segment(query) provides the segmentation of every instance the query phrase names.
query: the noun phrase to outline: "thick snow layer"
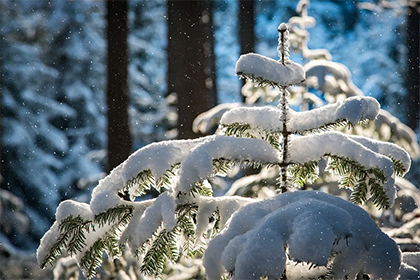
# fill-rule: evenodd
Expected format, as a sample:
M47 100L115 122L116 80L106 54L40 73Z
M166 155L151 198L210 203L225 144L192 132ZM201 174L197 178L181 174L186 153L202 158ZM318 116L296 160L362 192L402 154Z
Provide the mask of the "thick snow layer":
M290 131L297 132L303 132L319 128L327 124L333 124L340 120L346 120L353 124L365 119L374 120L378 114L380 107L379 103L374 98L368 97L353 97L309 111L299 112L290 111L290 120L288 124Z
M55 243L60 235L59 226L62 221L69 217L76 217L80 216L84 221L93 221L94 215L90 209L89 204L77 202L71 200L67 200L60 203L56 211L56 220L50 229L46 232L42 238L39 246L37 250L37 255L38 263L41 264L49 253L52 247Z
M136 177L141 172L145 170L150 170L156 179L160 177L175 164L179 163L184 160L195 146L207 140L207 137L190 140L182 140L164 141L151 144L140 149L135 152L124 162L112 170L110 174L101 180L96 188L92 191L91 208L94 214L101 213L111 207L115 207L119 205L130 203L121 199L118 195L118 190L120 190L126 185L128 181Z
M98 185L96 186L92 192L92 200L94 200L97 195L98 194L104 192L110 191L116 194L118 190L123 188L124 184L124 183L121 176L122 168L122 164L121 164L115 168L111 171L109 175L99 181Z
M190 140L178 140L164 141L150 144L138 150L129 157L122 165L122 177L124 184L137 176L139 172L149 169L156 179L160 177L175 164L182 162L193 148L207 139L206 137Z
M51 249L60 235L59 228L59 224L56 220L53 225L51 227L44 235L40 240L40 244L36 252L38 263L40 266L49 253Z
M405 252L403 253L402 254L402 261L400 269L400 279L420 279L420 252Z
M318 265L326 265L331 254L340 252L333 261L332 266L335 279L342 279L347 272L341 275L342 272L334 270L335 266L342 269L344 261L348 270L359 272L363 269L375 279L394 279L398 277L400 262L400 252L395 242L382 232L363 209L338 197L316 191L296 191L247 205L234 214L226 228L214 239L210 243L204 255L204 265L209 279L219 279L223 271L234 272L233 279L257 279L261 276L267 276L271 279L278 279L284 269L287 257L284 251L285 246L291 258L297 261L308 262ZM292 265L286 269L293 269Z
M283 87L303 82L305 78L304 70L302 66L291 61L289 61L284 65L280 62L264 56L253 53L241 55L238 61L237 61L235 70L237 75L243 75L252 77L259 78L271 84L273 83Z
M380 154L385 155L399 161L403 164L404 168L404 174L410 170L411 162L410 155L403 149L397 145L392 143L381 141L377 141L370 138L365 137L361 136L350 135L349 138L361 144L371 150L375 152Z
M207 111L203 113L202 113L195 118L193 124L193 131L196 133L209 133L213 127L217 126L217 125L223 114L227 111L240 106L244 104L241 103L222 103Z
M121 174L123 165L121 164L113 169L109 175L104 178L100 180L98 186L93 189L92 193L92 197L90 203L90 208L95 215L104 212L110 208L116 207L120 205L127 204L133 205L128 201L121 199L118 195L118 190L123 189L124 185Z
M289 114L289 120L287 124L289 132L298 132L302 133L308 131L319 128L328 124L332 124L342 120L346 120L353 124L365 119L374 120L379 112L380 105L374 98L368 97L352 97L326 106L308 111L300 112L296 112L290 109L288 110ZM283 124L280 119L281 115L281 109L277 107L267 106L261 107L242 107L231 109L222 116L220 123L224 126L235 123L248 124L252 127L257 127L273 131L280 132L283 128Z
M199 196L195 201L198 206L198 212L196 216L196 229L197 243L203 243L203 239L202 236L209 224L209 221L212 216L214 211L218 210L220 217L220 221L219 225L222 230L227 221L232 215L235 212L241 207L245 205L255 201L254 199L236 196L210 197Z
M225 113L223 115L219 123L226 126L233 123L248 124L252 127L266 129L270 131L282 131L282 123L280 119L281 115L281 111L279 108L272 106L260 106L258 107L240 107L232 109Z
M59 224L60 223L66 218L71 216L75 217L79 216L85 221L89 221L93 220L94 216L90 208L90 205L86 203L82 203L71 200L67 200L62 202L61 202L57 209L56 214L56 220Z
M363 146L359 141L352 140L350 136L337 132L325 132L327 133L296 137L291 140L289 151L289 157L292 162L303 163L310 161L316 161L320 159L325 155L343 156L351 159L359 163L367 168L378 168L383 171L386 181L384 185L390 205L392 206L395 200L396 192L394 184L394 180L392 177L394 169L394 165L391 159L385 156L375 152L368 147ZM371 140L370 145L375 144Z
M128 241L130 248L134 251L143 245L162 225L168 231L172 230L176 224L175 219L175 210L176 206L174 198L167 191L155 199L137 203L132 220L125 230L120 239L121 243Z
M95 193L95 196L92 197L90 204L90 208L95 215L107 211L108 209L123 205L133 205L134 203L130 201L124 200L120 197L119 197L117 192L115 191L104 191L99 193Z
M356 161L364 166L368 168L377 168L381 169L386 177L390 177L393 172L393 162L387 157L379 154L364 146L347 135L339 132L325 132L327 133L304 136L297 136L292 139L290 145L290 158L292 162L303 163L318 160L325 155L335 155L344 156Z
M306 74L306 78L315 77L317 78L317 82L318 88L323 89L324 87L327 75L332 75L343 85L344 85L342 89L344 90L347 96L359 96L364 95L359 88L353 84L350 71L347 67L340 63L330 61L326 60L313 60L304 65L304 67Z
M380 110L377 118L375 121L375 125L376 129L381 137L388 139L398 139L398 144L408 150L413 158L416 159L420 157L420 148L417 137L415 133L411 128L404 124L400 122L400 120L392 115L388 112L384 110Z
M243 161L247 160L255 162L272 163L278 163L280 160L280 156L279 152L264 140L248 138L240 138L224 136L214 136L207 138L207 140L193 149L184 162L182 162L180 169L180 177L177 183L177 190L185 193L189 192L196 182L199 182L211 176L213 169L213 159L217 159L222 158L230 160Z

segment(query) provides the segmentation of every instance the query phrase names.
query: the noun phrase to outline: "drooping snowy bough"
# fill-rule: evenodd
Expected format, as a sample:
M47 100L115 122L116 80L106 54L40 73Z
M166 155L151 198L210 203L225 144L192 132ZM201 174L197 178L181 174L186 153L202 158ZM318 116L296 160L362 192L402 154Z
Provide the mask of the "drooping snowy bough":
M395 279L399 276L400 258L400 252L395 242L379 229L375 223L363 209L340 198L320 192L310 191L298 191L288 193L247 205L234 214L227 227L214 239L210 243L204 255L204 263L209 279L219 279L226 270L232 274L234 279L258 279L264 276L270 279L279 279L283 274L289 279L315 279L327 273L332 279L354 279L359 272L363 271L375 279ZM308 263L324 268L314 271L302 271L296 263Z
M100 182L94 190L89 204L69 200L61 203L57 210L56 221L42 239L36 255L42 268L64 253L75 258L87 277L94 277L105 252L112 258L121 256L125 250L142 259L141 271L147 275L162 275L167 261L176 262L180 255L196 256L205 252L204 262L209 279L231 276L235 279L258 279L265 276L269 279L332 276L339 278L353 278L364 273L376 278L394 279L398 277L401 253L395 243L382 232L362 209L351 203L324 193L305 191L289 192L292 186L298 186L317 177L318 163L324 158L327 162L327 170L341 176L340 186L354 190L351 197L355 203L362 203L371 198L378 207L389 207L393 203L395 195L394 176L403 174L410 169L410 158L404 150L395 145L327 130L344 124L349 125L375 119L379 111L379 103L372 98L357 96L308 112L294 112L288 105L288 87L302 82L305 76L304 68L288 59L288 26L282 23L279 27L279 61L254 54L241 56L236 66L237 74L258 83L272 86L279 91L280 100L278 107L236 107L224 113L220 123L220 134L192 140L176 140L150 144L138 150ZM282 194L256 203L254 199L235 196L213 197L212 177L225 174L231 167L237 164L255 167L279 167L278 189ZM309 264L291 269L290 263ZM149 189L155 189L155 198L147 194Z

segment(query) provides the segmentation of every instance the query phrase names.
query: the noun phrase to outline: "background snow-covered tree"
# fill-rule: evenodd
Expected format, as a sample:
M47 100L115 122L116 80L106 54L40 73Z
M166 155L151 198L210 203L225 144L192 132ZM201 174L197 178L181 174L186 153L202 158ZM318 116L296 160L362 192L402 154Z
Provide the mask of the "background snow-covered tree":
M155 141L163 140L174 137L169 129L175 126L176 118L169 108L168 103L165 97L167 89L166 82L166 72L167 68L166 61L166 20L165 16L166 12L166 2L162 0L153 1L133 0L129 2L129 15L128 20L129 32L128 36L129 54L130 59L129 64L129 82L131 105L129 110L130 116L130 127L133 138L133 147L136 149Z
M142 259L141 272L151 275L161 275L167 260L176 261L180 253L193 256L204 251L204 264L209 279L218 279L226 272L234 279L291 278L314 271L297 269L293 263L308 263L312 266L322 266L315 277L361 277L364 273L374 278L397 279L400 273L400 252L395 242L383 233L364 210L340 198L318 192L300 191L284 194L303 181L316 180L318 164L322 159L327 160L327 169L345 178L345 187L352 189L352 201L362 203L371 198L378 208L389 207L394 203L395 195L394 176L402 175L410 169L409 154L396 145L358 136L351 136L338 132L322 132L333 125L350 124L375 119L379 111L379 103L371 97L353 97L311 111L295 112L288 105L288 88L305 80L304 68L290 60L288 40L289 33L287 25L283 23L279 26L278 61L253 53L240 56L236 66L237 74L254 82L273 86L280 93L279 106L253 107L239 107L226 112L221 119L221 134L190 140L176 140L153 143L138 150L100 182L93 192L90 204L68 200L61 203L57 210L55 223L42 239L37 252L38 261L42 267L52 262L65 251L75 258L88 277L94 276L105 252L111 257L117 257L127 250ZM237 163L254 166L279 167L277 190L283 193L262 201L232 196L213 197L211 178L219 174L225 174L231 166ZM142 196L151 187L161 194L153 199ZM121 193L129 194L130 200L121 200Z
M101 49L103 42L101 31L102 13L101 4L92 2L86 3L79 1L73 2L55 1L50 3L42 1L2 1L2 23L8 22L2 26L2 35L4 39L2 46L2 55L7 58L2 61L3 82L2 86L3 94L2 104L3 124L2 134L4 187L24 201L26 213L31 217L31 232L26 240L16 245L27 247L35 245L44 228L48 227L54 212L55 205L65 198L74 197L77 192L76 182L81 178L90 176L101 171L100 164L89 159L87 155L91 150L102 148L104 144L103 96L103 79L104 70Z
M86 190L80 189L96 183L106 166L106 120L105 87L106 83L105 58L106 51L105 28L105 3L88 1L58 1L49 2L43 1L2 1L1 17L2 51L4 58L1 64L3 76L2 81L2 145L4 188L20 198L24 206L23 212L27 215L31 224L27 238L15 238L11 235L5 238L16 246L33 250L42 234L51 224L54 210L61 200L71 197L87 201ZM151 142L167 138L166 130L168 106L164 96L165 88L165 40L161 40L165 21L165 3L161 1L129 1L129 49L130 53L129 78L131 93L130 119L135 148Z
M390 100L382 93L400 89L403 84L405 53L404 39L405 33L405 16L397 1L380 1L378 6L372 5L373 9L364 9L360 11L354 28L349 28L350 24L343 27L339 24L346 21L346 11L350 9L354 13L351 3L332 1L315 2L310 7L309 14L317 19L317 25L310 30L311 36L308 48L315 49L321 47L330 49L335 61L344 62L352 72L354 82L366 94L374 93L390 112L404 120L405 106L397 105L399 97L391 96L396 102ZM130 87L133 101L130 108L132 132L135 136L135 147L139 148L150 142L163 139L172 134L164 129L166 104L162 98L166 93L165 73L166 69L165 56L166 36L165 1L156 1L130 0L129 22L130 28L129 40L130 48ZM240 100L238 94L240 82L233 75L235 61L239 53L236 16L239 12L236 1L216 1L214 14L216 49L218 97L221 102ZM49 14L57 14L59 18L68 12L64 1L58 0L48 9L43 9L47 2L33 1L2 1L1 18L2 22L1 33L13 34L4 38L2 47L9 46L8 40L20 34L37 32L34 27L45 25L37 23L50 19ZM266 30L276 29L279 21L295 15L295 3L282 1L257 1L256 6L257 51L272 57L272 46L277 39L274 33ZM60 46L60 50L49 54L48 61L60 62L60 68L79 69L78 60L63 56L69 63L65 63L53 57L64 52ZM79 0L71 14L77 28L84 28L84 20L90 18L82 15L84 1ZM14 176L10 168L20 166L21 158L8 156L8 161L15 163L4 166L2 175ZM12 52L15 57L5 56L2 60L2 70L11 61L26 65L26 61L18 58L21 52ZM24 212L31 219L39 221L38 216L45 216L34 207L27 210L28 203L24 203ZM80 46L75 38L84 39L76 33L85 31L70 28L71 33L65 41L72 41L71 45ZM16 194L31 193L26 186L13 187L7 184L6 188ZM60 187L61 191L60 200L74 195L75 188ZM27 247L32 246L26 243L31 238L22 238L25 245L12 235L7 238L17 245ZM15 143L14 149L24 151L33 151L26 142ZM77 170L68 165L65 170L75 181L79 179ZM419 175L413 176L413 172L420 170L415 164L407 177L413 182L418 182ZM14 103L2 112L18 111L22 107L20 103ZM23 79L18 87L30 87L22 84L28 82L36 84L39 79ZM38 157L27 158L24 153L18 153L29 166L29 161L37 161ZM369 46L365 36L370 36L376 33L374 44ZM41 72L46 70L43 63L30 64ZM49 203L50 217L59 200L55 200ZM91 91L96 98L87 98L87 103L96 102L99 91ZM408 223L399 234L403 240L410 226ZM52 33L61 28L61 21L56 24L52 22ZM10 149L5 149L5 134L2 134L3 154L9 153ZM45 172L54 177L59 170L48 171L44 169L39 171ZM105 76L95 74L94 79L104 79L100 82L105 84ZM101 54L105 47L95 49L94 55ZM94 68L98 66L95 55L92 60ZM45 231L29 227L40 235ZM46 23L45 33L50 33L50 25ZM40 218L47 222L43 224L44 230L49 222L47 218ZM349 42L358 47L352 48L343 42ZM96 137L105 133L99 133L95 125ZM391 4L395 8L387 9L385 5ZM100 20L103 24L105 15L102 13ZM392 78L382 81L379 76ZM87 123L84 127L84 133L89 130ZM103 25L99 34L105 34ZM41 36L37 40L48 42ZM6 104L6 99L2 97L2 105ZM64 127L74 132L78 129ZM83 157L78 156L74 158L83 161ZM264 190L259 193L263 196L267 195ZM96 106L91 104L85 107L92 108ZM43 17L36 15L40 10ZM43 226L38 222L31 225ZM273 171L264 168L262 172ZM367 76L370 82L364 82ZM87 195L82 201L88 201ZM29 182L31 189L34 182ZM2 211L2 216L9 210ZM361 64L368 67L359 68ZM12 80L9 75L4 78ZM42 188L43 184L34 188ZM370 4L364 1L360 4ZM19 25L19 30L13 28ZM19 122L25 122L22 117ZM95 153L100 156L105 153ZM372 75L377 78L371 80ZM32 58L37 57L31 53ZM53 81L52 86L57 87ZM372 85L375 90L371 91ZM14 205L7 203L3 205Z

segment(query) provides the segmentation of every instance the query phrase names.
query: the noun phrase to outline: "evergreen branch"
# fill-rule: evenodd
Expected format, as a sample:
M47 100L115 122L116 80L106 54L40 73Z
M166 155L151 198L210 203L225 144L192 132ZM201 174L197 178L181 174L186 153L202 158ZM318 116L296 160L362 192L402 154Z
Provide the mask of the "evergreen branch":
M112 257L116 256L121 254L121 248L118 246L119 234L132 218L133 206L121 205L110 209L95 216L94 222L101 228L107 224L112 226L102 237L95 241L93 245L84 254L80 261L79 265L85 271L88 278L93 278L96 274L96 268L100 266L103 260L103 253L106 252ZM112 221L118 221L113 224Z
M150 248L144 257L142 266L140 271L146 275L152 276L153 275L158 277L163 273L165 265L166 260L175 261L178 257L178 249L176 239L177 235L174 230L167 232L164 228L156 237L153 242Z
M406 171L404 165L402 161L396 159L391 156L387 156L393 161L394 169L394 175L402 177Z
M375 181L376 173L374 178L369 178L369 181L370 191L372 195L373 202L379 209L383 208L388 209L390 206L388 197L386 191L383 187L383 182L385 181L384 178L380 184L376 179Z
M163 177L158 178L156 182L156 189L161 192L161 188L164 187L168 189L170 188L171 184L171 178L175 176L176 176L176 172L179 168L180 167L180 163L173 165L170 169L166 170L166 172L161 176Z
M292 185L301 188L303 187L305 183L312 183L316 180L317 180L319 176L317 171L318 163L317 161L310 161L303 164L294 164L290 166L289 167L288 172L290 173L291 181Z
M354 183L353 186L353 190L350 196L350 200L354 203L357 204L361 204L365 202L366 202L368 189L365 178L361 178L361 179Z
M62 255L62 250L69 238L69 233L61 233L59 237L46 256L40 266L43 270L48 264L52 265L53 263L57 258L57 256Z
M140 196L146 193L144 192L154 187L155 181L155 179L150 169L146 169L148 170L144 170L137 174L137 176L127 182L123 189L128 192L130 188L135 188L135 195Z
M260 161L243 160L239 160L223 158L219 158L217 159L213 159L213 169L212 174L208 177L212 177L218 175L226 175L233 165L237 164L241 165L245 167L250 167L255 169L265 167L271 167L277 164L272 163ZM189 192L190 196L195 196L195 194L206 196L213 196L213 190L200 182L196 182Z
M322 126L305 130L301 131L300 130L292 131L292 133L297 134L305 135L315 133L320 133L328 131L335 130L341 128L345 126L348 126L348 130L349 129L353 128L356 124L361 125L365 125L371 121L370 119L362 119L360 120L356 123L352 123L347 120L347 119L341 118L343 119L338 119L333 122L329 122L322 125Z
M129 189L135 188L135 195L138 196L145 194L145 191L154 188L161 193L161 188L164 187L169 189L171 185L171 178L175 176L176 170L180 167L180 163L176 164L172 165L170 169L166 170L166 171L161 177L157 178L154 177L152 172L150 169L144 170L138 173L137 176L127 182L123 189L123 191L129 192Z
M182 234L185 240L183 247L188 256L192 256L196 253L193 247L195 240L195 226L193 221L198 209L197 205L189 203L178 205L176 211L177 214L176 225L170 232L163 229L157 234L155 234L150 240L151 246L147 251L143 259L143 263L141 268L141 272L147 275L159 277L163 273L166 261L175 261L179 256L177 242L178 236ZM136 254L144 254L145 248L136 251Z
M251 125L246 123L239 123L235 122L227 125L222 124L221 126L226 136L233 136L247 138L253 138L262 139L266 141L275 148L279 149L280 145L279 144L279 138L280 132L263 129L256 127L251 127Z
M240 78L249 80L250 81L253 83L254 83L259 87L269 86L274 87L280 87L285 86L270 80L263 79L262 77L256 76L252 74L248 73L239 72L237 73L236 74L241 77ZM287 86L295 85L292 83ZM304 80L301 81L304 82Z
M197 253L198 252L194 250L194 246L196 238L195 231L194 218L190 215L186 215L182 217L180 217L178 225L179 228L182 233L183 238L184 236L183 251L187 256L192 257L194 257Z
M103 258L103 254L106 250L110 255L111 257L122 254L118 246L118 239L114 230L110 230L103 237L95 241L93 245L89 249L82 257L79 263L80 267L84 270L88 279L90 279L96 276L96 268L102 265Z
M198 183L195 183L193 188L191 188L190 193L191 196L195 197L196 193L198 195L207 196L211 196L213 195L213 191L212 188L206 186L206 185L196 182Z
M383 171L378 168L365 168L364 166L357 162L348 158L332 155L328 155L330 159L327 170L334 173L337 173L340 177L339 181L340 187L351 188L352 192L350 198L352 202L360 204L366 201L368 191L369 189L372 196L373 202L379 209L389 207L389 200L383 186L386 180Z
M59 228L60 235L41 264L40 268L45 268L48 263L52 265L59 255L62 255L64 249L68 251L71 254L81 250L85 244L85 235L83 234L83 230L90 225L91 221L85 221L79 216L70 216L65 219L60 223Z
M227 174L231 169L234 164L234 162L225 158L220 158L218 159L213 159L213 174L215 175L219 175L226 176Z
M320 133L324 132L329 131L340 128L347 125L352 126L353 124L349 122L345 119L339 119L334 122L330 123L326 123L320 127L318 127L310 129L303 131L295 131L292 133L300 134L304 135L314 133Z
M84 231L85 227L83 226L78 226L73 229L71 239L69 240L67 250L70 255L72 255L78 252L81 252L86 245L86 241L85 243L86 237Z
M95 216L94 221L97 224L102 227L106 224L111 224L115 221L118 221L118 224L125 225L131 220L133 211L133 206L129 205L120 205L118 206L110 209Z

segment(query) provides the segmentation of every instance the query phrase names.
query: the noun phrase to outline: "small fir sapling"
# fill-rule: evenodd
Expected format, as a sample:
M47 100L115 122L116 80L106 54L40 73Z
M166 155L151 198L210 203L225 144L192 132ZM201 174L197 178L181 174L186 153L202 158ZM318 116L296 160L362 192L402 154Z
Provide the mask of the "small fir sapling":
M312 273L314 278L323 277L353 278L364 273L377 278L397 279L399 273L400 252L395 242L382 232L361 208L338 197L315 191L291 191L291 184L316 179L319 160L326 159L330 169L345 178L345 186L353 190L352 201L362 203L370 197L379 208L391 206L395 196L394 175L403 175L410 167L410 159L407 153L396 145L361 137L349 136L339 132L324 132L330 127L375 119L379 110L379 103L372 98L359 96L340 101L325 107L306 112L294 112L288 105L289 86L300 83L305 79L304 68L289 59L288 28L283 22L279 27L279 61L255 54L242 55L236 65L237 74L259 84L269 84L281 93L278 107L245 108L239 106L222 115L219 134L192 140L176 140L153 143L138 150L100 182L93 192L90 204L67 201L61 203L57 210L55 223L42 239L36 255L42 268L64 253L75 258L87 277L93 277L102 261L104 252L111 258L116 258L128 250L142 259L142 274L160 276L163 272L167 261L176 262L181 255L198 256L204 252L204 264L208 278L231 277L235 279L284 278L291 279ZM235 164L268 168L279 167L278 191L284 193L265 200L258 200L236 196L213 197L211 177L224 174ZM161 194L151 200L142 195L150 188L156 189ZM302 269L292 263L310 264Z

